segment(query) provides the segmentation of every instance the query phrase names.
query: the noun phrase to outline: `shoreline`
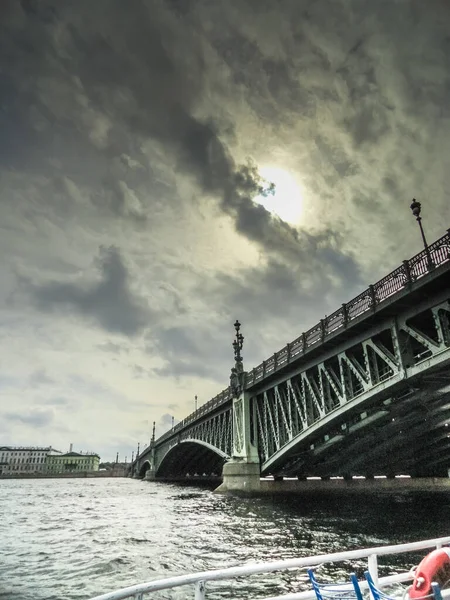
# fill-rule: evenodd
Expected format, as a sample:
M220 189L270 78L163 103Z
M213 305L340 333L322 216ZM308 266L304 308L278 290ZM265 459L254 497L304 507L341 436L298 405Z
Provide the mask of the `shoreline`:
M0 480L21 479L58 479L81 478L85 478L126 477L126 473L122 470L118 471L102 471L98 472L94 471L91 472L87 471L68 473L33 473L11 474L0 474Z

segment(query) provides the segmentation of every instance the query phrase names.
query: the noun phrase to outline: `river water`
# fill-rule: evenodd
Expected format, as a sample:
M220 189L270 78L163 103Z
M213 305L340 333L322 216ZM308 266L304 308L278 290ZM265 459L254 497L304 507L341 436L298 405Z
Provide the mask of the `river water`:
M213 494L210 489L112 478L94 479L0 480L0 599L5 600L84 600L107 591L161 577L172 576L189 572L377 545L426 539L450 534L450 495L383 498L314 497L238 498ZM234 598L259 598L308 588L304 571L292 571L218 585L212 585L207 599ZM422 553L418 557L399 558L391 557L380 560L385 572L420 561ZM153 598L193 598L192 587L156 593ZM331 572L337 578L346 570L362 571L366 565L362 562L321 571L326 578Z

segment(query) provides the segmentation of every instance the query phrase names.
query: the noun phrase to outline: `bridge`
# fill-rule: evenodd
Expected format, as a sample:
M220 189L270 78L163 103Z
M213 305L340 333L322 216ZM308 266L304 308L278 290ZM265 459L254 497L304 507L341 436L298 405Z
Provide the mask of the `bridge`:
M174 481L196 476L223 477L222 489L258 490L260 477L271 475L276 479L295 477L299 479L363 476L367 478L405 474L415 477L448 477L450 461L450 236L449 229L446 234L334 312L249 372L244 371L241 353L243 337L236 321L235 362L228 387L156 440L154 433L150 445L139 454L130 466L134 477Z

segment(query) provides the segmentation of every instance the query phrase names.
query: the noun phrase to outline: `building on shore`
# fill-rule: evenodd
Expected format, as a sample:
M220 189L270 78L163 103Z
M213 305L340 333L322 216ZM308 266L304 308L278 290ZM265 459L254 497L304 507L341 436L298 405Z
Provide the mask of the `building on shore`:
M71 450L67 453L61 454L48 454L46 462L46 472L50 474L66 473L86 471L99 471L99 466L100 458L98 454L89 452L83 454Z
M26 447L0 446L0 475L9 476L23 475L46 474L55 475L63 473L86 472L99 471L100 458L98 454L91 452L74 452L72 443L68 452L64 453L49 446L47 447Z
M46 462L49 454L60 455L61 452L50 447L24 447L0 446L0 474L19 474L44 473L47 469Z

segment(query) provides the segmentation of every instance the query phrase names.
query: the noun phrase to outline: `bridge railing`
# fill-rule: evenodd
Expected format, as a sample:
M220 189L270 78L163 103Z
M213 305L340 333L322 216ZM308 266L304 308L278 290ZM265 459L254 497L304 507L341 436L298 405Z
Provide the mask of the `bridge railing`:
M279 369L318 344L322 343L332 334L341 329L346 328L351 321L370 311L375 312L378 306L436 268L450 260L450 229L446 234L409 260L405 261L398 267L375 284L370 286L352 300L344 304L337 310L297 338L271 357L246 374L246 386L252 385Z
M344 304L336 311L322 320L286 346L246 374L245 385L249 386L255 384L307 352L313 347L324 342L328 337L369 311L375 312L378 306L436 268L450 260L450 228L446 234L409 260L405 260L402 264L375 284L370 286L352 300ZM211 400L203 405L158 439L158 443L172 436L187 425L224 403L230 400L232 396L230 388L226 388Z
M171 437L187 425L195 421L202 416L209 413L213 410L231 399L232 395L229 386L212 399L200 407L164 434L158 438L158 444L166 439Z

